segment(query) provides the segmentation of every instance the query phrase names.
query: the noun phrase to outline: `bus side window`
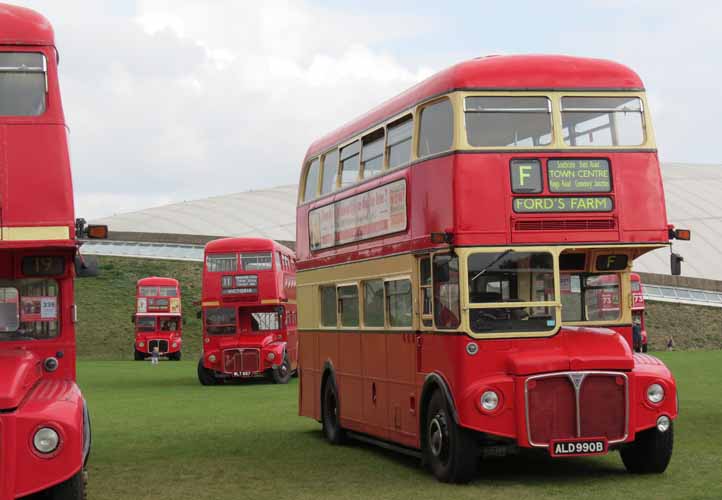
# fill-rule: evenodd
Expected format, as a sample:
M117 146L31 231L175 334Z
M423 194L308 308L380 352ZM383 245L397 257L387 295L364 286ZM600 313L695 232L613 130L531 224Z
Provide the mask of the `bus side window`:
M338 154L338 150L333 150L324 155L323 160L323 164L321 186L321 195L323 195L335 191L337 188L338 162L339 157Z
M389 325L391 327L408 327L412 326L413 307L412 302L411 282L407 279L388 281L385 284L387 310Z
M453 116L451 104L448 99L443 99L426 107L421 110L419 131L418 156L422 157L446 151L451 148L453 141Z
M355 285L346 285L344 286L339 286L337 291L338 297L338 307L340 322L341 327L359 327L359 314L358 287Z
M420 289L420 295L422 303L421 314L422 325L425 327L433 327L433 295L431 275L431 265L429 256L420 259L419 263L420 277L419 283Z
M359 180L360 168L360 141L356 141L341 149L341 169L340 173L341 179L341 189L351 186Z
M459 274L458 257L447 254L434 255L433 266L434 318L436 327L440 329L454 329L458 328L460 324L459 281Z
M393 169L405 165L410 161L411 155L413 127L413 122L411 114L403 117L395 122L388 125L387 144L387 160L389 169Z
M318 157L311 162L311 163L307 171L304 183L304 194L303 201L310 201L317 197L320 163Z
M330 286L324 286L320 287L321 317L321 326L328 327L337 327L337 309L336 288L334 284Z

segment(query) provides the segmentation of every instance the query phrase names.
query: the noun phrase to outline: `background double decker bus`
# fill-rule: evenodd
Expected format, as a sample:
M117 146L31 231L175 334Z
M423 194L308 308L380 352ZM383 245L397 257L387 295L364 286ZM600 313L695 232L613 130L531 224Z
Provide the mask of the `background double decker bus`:
M296 371L298 350L297 327L295 253L273 240L260 238L226 238L209 242L205 248L202 290L203 352L198 364L198 377L201 384L212 385L227 380L267 376L277 383L286 384Z
M501 56L471 60L442 71L311 145L303 162L297 216L300 396L300 414L320 420L327 439L337 444L348 434L417 452L440 481L465 482L473 476L479 456L522 447L547 449L551 456L596 455L617 449L630 472L664 472L672 455L673 421L677 416L675 380L657 358L634 355L631 348L632 298L629 275L634 258L668 244L673 232L667 224L663 190L651 121L641 80L632 70L610 61L560 56Z
M104 237L108 228L97 226L84 227L84 220L75 225L71 176L66 127L57 76L58 54L51 25L42 15L28 9L2 4L0 8L0 144L3 150L0 165L0 499L13 499L41 492L49 499L76 500L84 498L85 480L84 471L91 444L89 416L86 403L76 382L76 367L74 277L95 273L90 261L79 259L77 238L87 230L89 236Z
M179 283L176 279L163 277L149 277L138 280L136 287L136 311L132 319L135 327L134 358L137 362L151 355L156 348L160 356L165 356L171 360L180 361L182 349L182 326L181 293Z

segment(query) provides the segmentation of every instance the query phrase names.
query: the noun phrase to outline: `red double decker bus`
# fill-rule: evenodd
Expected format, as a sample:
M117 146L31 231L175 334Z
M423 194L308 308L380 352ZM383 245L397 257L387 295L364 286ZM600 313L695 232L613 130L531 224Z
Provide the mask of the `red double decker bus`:
M180 361L182 349L182 324L181 293L179 283L176 279L161 277L149 277L138 280L136 288L136 311L132 319L135 326L134 360L143 360L157 350L160 356L165 356L171 360Z
M213 385L227 380L267 376L277 383L286 384L297 370L297 326L295 253L274 240L259 238L226 238L209 242L205 248L202 290L203 352L198 364L198 378L202 385Z
M76 367L74 277L94 273L90 261L76 261L79 244L77 239L87 228L91 236L103 236L108 230L100 226L85 228L82 220L75 226L72 187L66 128L57 75L58 54L51 25L42 15L27 9L0 3L0 209L0 499L14 499L41 492L51 499L75 500L82 498L85 486L85 467L91 444L89 415L86 403L76 382Z
M668 226L655 141L642 81L631 69L611 61L560 56L499 56L471 60L442 71L311 145L303 162L297 216L300 414L321 421L326 439L339 444L347 434L419 454L438 479L455 483L472 479L479 457L526 448L546 449L552 457L604 454L617 449L630 472L663 472L672 455L673 422L678 412L674 377L660 360L631 350L632 298L629 275L634 258L668 244L674 232Z

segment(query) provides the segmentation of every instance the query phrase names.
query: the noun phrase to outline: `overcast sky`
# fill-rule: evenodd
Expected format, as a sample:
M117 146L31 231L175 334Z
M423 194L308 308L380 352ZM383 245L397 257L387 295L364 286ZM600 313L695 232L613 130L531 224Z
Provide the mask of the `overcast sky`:
M579 2L527 1L451 1L443 2L360 0L351 1L139 0L22 0L15 2L43 12L54 25L61 58L61 85L70 133L77 215L92 218L179 201L298 182L299 166L309 142L438 70L464 59L494 53L555 53L609 58L629 65L642 76L650 97L661 160L722 164L719 154L722 108L722 29L722 2L620 0Z

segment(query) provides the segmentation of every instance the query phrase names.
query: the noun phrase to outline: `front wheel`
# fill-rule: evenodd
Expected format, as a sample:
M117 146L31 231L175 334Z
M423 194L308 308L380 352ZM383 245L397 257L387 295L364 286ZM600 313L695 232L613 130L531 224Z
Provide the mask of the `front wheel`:
M182 356L181 355L181 351L177 351L179 352L169 354L169 359L175 361L180 361Z
M457 425L454 421L447 403L441 392L436 390L428 403L423 444L423 451L424 461L438 480L450 483L467 483L472 479L476 471L478 455L473 437L470 432Z
M642 351L643 353L647 353L648 351L648 344L643 344L642 347Z
M335 384L332 378L329 378L324 385L322 399L322 431L328 442L335 445L339 445L345 443L345 433L340 424L340 416L338 400L338 396Z
M52 500L85 500L86 496L85 489L85 471L81 470L75 475L66 481L51 488L45 498Z
M673 448L673 423L670 423L669 429L665 432L661 432L655 427L651 429L638 433L634 442L624 446L620 450L620 454L623 462L628 472L638 474L664 473L671 459Z
M282 364L272 370L272 376L274 383L279 384L287 384L292 376L292 372L290 363L287 356L285 354Z
M145 355L144 353L137 350L135 350L134 353L134 360L137 361L141 361L145 360Z
M200 383L205 386L214 385L218 385L218 379L214 376L213 371L208 369L204 367L203 362L202 356L198 363L197 372L198 378Z

